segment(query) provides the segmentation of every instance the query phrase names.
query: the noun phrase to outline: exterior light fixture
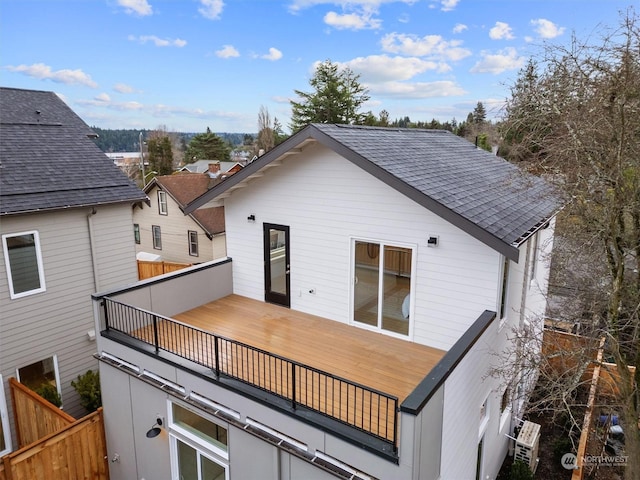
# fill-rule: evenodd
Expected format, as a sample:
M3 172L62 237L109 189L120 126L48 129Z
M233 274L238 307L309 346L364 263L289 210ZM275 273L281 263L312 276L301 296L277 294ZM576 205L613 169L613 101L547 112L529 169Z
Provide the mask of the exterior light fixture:
M256 215L252 214L247 217L248 222L255 222L255 216Z
M158 417L155 424L146 432L146 437L149 438L154 438L160 434L161 432L161 427L163 423L161 418L159 417Z

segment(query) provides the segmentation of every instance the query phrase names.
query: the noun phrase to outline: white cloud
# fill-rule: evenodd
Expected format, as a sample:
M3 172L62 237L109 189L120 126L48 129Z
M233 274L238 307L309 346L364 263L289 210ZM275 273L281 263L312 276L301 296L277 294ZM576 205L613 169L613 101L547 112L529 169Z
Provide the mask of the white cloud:
M530 22L535 27L534 29L539 36L546 39L551 39L559 36L563 34L565 30L565 27L560 27L548 20L544 19L535 19Z
M208 19L214 20L219 19L222 13L225 3L221 0L200 0L202 7L199 8L198 11L202 16Z
M489 37L494 40L506 39L509 40L515 38L512 32L512 28L507 23L503 22L497 21L494 27L491 28L489 32Z
M481 54L482 59L474 65L470 71L473 73L486 73L499 74L508 70L516 70L522 68L526 61L525 57L520 56L519 57L515 48L510 47L496 53L492 54L486 51L482 51Z
M222 49L216 51L215 53L217 57L222 58L226 58L239 57L240 55L237 49L231 45L224 45Z
M117 4L125 8L125 12L129 14L136 14L141 16L145 16L152 15L152 8L150 4L145 0L117 0Z
M328 25L340 30L347 29L351 30L378 29L381 25L381 19L372 18L373 12L354 13L344 14L339 14L330 10L324 17L324 22Z
M441 10L444 11L450 11L454 9L456 7L460 0L441 0L441 6L442 4Z
M90 76L79 69L73 70L65 69L53 71L50 66L40 63L29 65L8 66L4 68L10 71L21 73L31 77L46 80L50 80L57 83L70 84L78 84L87 86L93 88L97 88L97 83L93 81Z
M181 48L187 45L186 41L182 39L163 39L158 37L154 35L142 35L137 37L133 35L129 35L128 40L132 41L136 41L142 44L149 42L153 43L156 47L167 47L171 46Z
M115 85L114 85L113 89L117 92L119 93L126 94L134 93L134 91L133 87L123 83L119 83Z
M471 55L471 51L461 47L463 41L457 40L447 41L438 35L428 35L421 38L414 35L406 34L392 33L384 36L381 41L383 51L415 56L429 56L456 61L460 60Z
M458 23L458 24L455 25L453 29L453 33L460 33L468 29L467 25Z
M390 57L386 55L374 55L366 57L359 57L339 65L348 67L354 72L360 75L363 82L372 83L384 82L394 80L407 80L417 75L429 70L438 70L440 66L437 62L427 61L413 57Z
M380 96L412 99L457 96L463 95L467 93L463 88L451 81L420 82L414 83L406 83L394 81L373 85L368 85L370 93Z
M103 92L103 93L98 94L94 99L99 102L104 102L106 103L111 102L111 98L108 94Z
M261 56L260 58L272 61L276 61L282 58L283 55L281 51L275 48L271 47L270 49L269 47L269 53Z

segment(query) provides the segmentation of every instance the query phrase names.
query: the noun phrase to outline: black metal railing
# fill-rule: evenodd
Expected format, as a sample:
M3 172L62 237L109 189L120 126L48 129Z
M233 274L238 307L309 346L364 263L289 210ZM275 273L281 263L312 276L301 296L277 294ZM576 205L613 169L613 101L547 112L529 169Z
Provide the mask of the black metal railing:
M224 376L250 385L289 401L293 409L302 406L364 432L391 445L397 452L397 424L398 398L323 371L245 344L194 327L164 316L128 305L105 297L103 303L106 331L114 330L154 347L156 353L162 350L211 369L217 377Z

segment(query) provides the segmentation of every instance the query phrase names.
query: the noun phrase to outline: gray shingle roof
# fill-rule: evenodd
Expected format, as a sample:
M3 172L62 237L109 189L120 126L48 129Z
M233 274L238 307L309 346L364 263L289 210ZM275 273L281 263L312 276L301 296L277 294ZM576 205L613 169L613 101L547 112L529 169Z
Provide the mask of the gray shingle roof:
M386 183L486 244L516 261L518 257L517 246L555 214L561 206L560 198L543 179L525 173L514 165L488 152L479 149L464 139L444 130L426 130L323 124L312 124L264 155L224 182L208 191L185 208L186 213L204 204L253 174L288 151L301 145L309 139L313 139L330 148Z
M51 92L4 88L0 88L0 215L17 214L38 211L144 200L147 196L126 177L89 137L93 132L57 95Z

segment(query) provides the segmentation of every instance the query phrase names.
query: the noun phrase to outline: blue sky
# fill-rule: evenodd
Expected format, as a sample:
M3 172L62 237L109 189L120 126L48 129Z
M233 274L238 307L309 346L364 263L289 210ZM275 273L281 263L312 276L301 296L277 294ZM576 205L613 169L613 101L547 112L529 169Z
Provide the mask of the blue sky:
M372 97L363 108L376 114L386 109L392 119L408 116L413 120L462 120L482 100L491 116L497 116L520 67L546 43L567 44L574 32L579 38L597 40L604 27L617 27L621 12L637 2L630 0L191 0L2 0L0 7L0 79L1 86L55 91L89 124L103 128L152 129L162 126L175 131L204 132L208 126L215 132L256 132L258 113L262 105L288 129L294 90L310 91L309 81L316 63L329 59L356 72Z

